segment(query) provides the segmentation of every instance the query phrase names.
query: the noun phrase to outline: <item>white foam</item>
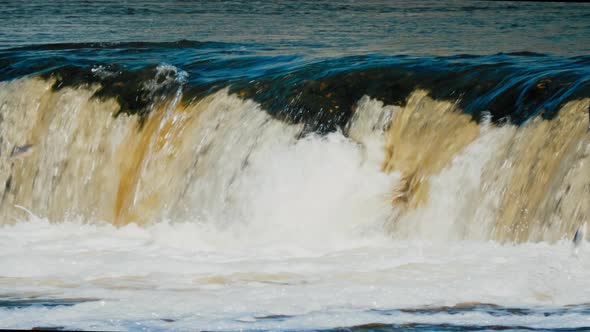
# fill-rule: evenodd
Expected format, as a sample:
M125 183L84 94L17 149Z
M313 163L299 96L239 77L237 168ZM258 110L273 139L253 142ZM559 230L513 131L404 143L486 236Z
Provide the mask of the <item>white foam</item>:
M455 316L444 312L433 315L415 315L410 313L386 315L373 311L425 306L446 306L468 302L479 302L522 307L556 307L587 302L590 297L590 271L586 264L590 259L590 252L584 251L574 258L568 241L552 245L544 243L502 246L494 243L461 241L450 243L388 240L365 233L338 248L331 241L322 251L294 250L300 244L304 250L310 242L298 240L285 247L271 241L238 248L231 243L236 237L234 233L213 230L196 223L163 223L144 228L131 225L118 229L106 224L85 224L73 221L53 225L39 218L2 228L0 294L24 297L32 294L40 298L93 299L97 301L52 309L32 308L16 310L0 309L0 320L5 328L30 328L34 326L64 326L89 329L187 328L220 330L250 328L314 328L344 326L374 322L389 323L419 322L465 324L507 324L546 327L588 325L587 316L573 313L567 315L546 317L538 315L496 317L482 312L468 312ZM270 315L287 315L295 317L283 320L255 318ZM173 319L172 324L158 319Z
M391 323L507 324L547 327L588 325L587 317L576 313L548 317L537 315L497 317L483 312L469 312L453 315L444 312L432 315L401 313L386 315L374 310L428 306L446 306L467 302L478 302L527 307L543 306L552 307L583 303L590 297L590 252L582 251L577 258L572 256L570 243L509 245L503 246L491 242L395 240L384 235L380 228L389 213L387 196L390 186L398 177L381 173L372 158L364 159L358 144L336 133L323 138L312 135L295 143L271 145L254 153L249 165L231 187L233 202L221 217L235 219L221 224L192 220L185 222L163 222L145 227L130 225L120 228L104 223L89 224L73 219L55 225L33 216L27 221L4 227L0 233L0 292L2 296L97 300L68 307L52 308L0 309L0 320L4 328L30 328L34 326L64 326L72 328L116 330L165 329L235 330L240 329L312 329L380 322ZM270 315L288 315L283 319L260 319Z

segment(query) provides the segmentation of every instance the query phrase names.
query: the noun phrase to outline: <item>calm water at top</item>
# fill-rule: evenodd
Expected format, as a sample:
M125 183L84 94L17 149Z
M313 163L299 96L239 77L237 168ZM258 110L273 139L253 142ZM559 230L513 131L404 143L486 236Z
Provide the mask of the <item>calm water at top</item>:
M302 52L308 55L335 56L366 53L446 55L453 54L494 54L500 52L529 51L571 56L588 54L590 47L590 4L493 1L323 1L202 1L160 0L130 1L126 0L82 1L58 0L19 1L1 0L0 7L0 48L37 44L69 42L108 42L131 41L158 42L184 39L206 41L257 43L282 53Z

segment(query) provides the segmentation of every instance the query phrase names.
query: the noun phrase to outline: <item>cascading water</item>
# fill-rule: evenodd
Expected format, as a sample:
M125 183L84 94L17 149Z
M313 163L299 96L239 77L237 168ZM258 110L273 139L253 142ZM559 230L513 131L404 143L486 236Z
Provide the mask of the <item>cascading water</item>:
M590 221L590 60L579 40L588 34L586 7L576 10L565 4L548 4L542 20L529 15L532 4L493 2L352 3L324 4L291 1L237 5L223 2L146 2L142 5L105 1L104 8L92 3L51 7L47 21L69 31L49 45L40 28L28 42L26 32L0 24L0 115L0 328L36 328L97 330L328 331L586 331L590 325L590 249L585 238L572 243L574 233ZM79 24L70 32L72 9L110 22L107 30ZM561 22L556 13L568 19L567 32L550 44L543 21ZM0 14L15 24L38 8L32 3L8 14L15 4L0 7ZM489 38L496 30L522 28L527 38ZM253 19L275 29L252 31ZM483 10L495 15L485 26L470 20L484 20ZM220 23L228 11L237 21ZM119 24L126 29L122 37L112 29ZM160 34L141 31L149 25Z
M568 102L553 120L532 119L519 127L509 124L475 123L451 102L433 100L421 89L412 93L404 107L388 106L367 96L358 101L353 117L345 130L325 135L302 132L303 126L273 119L255 102L241 99L225 90L186 103L181 101L181 90L151 105L152 112L141 122L135 116L113 116L117 111L117 103L109 99L103 101L91 98L96 87L52 91L52 81L27 78L2 85L2 151L10 151L20 145L31 144L27 155L1 154L1 179L5 184L1 211L4 222L10 224L32 213L56 223L73 216L87 222L103 221L121 226L130 223L149 225L162 221L196 221L225 229L236 227L254 227L256 234L274 233L322 238L331 233L330 229L351 228L370 222L395 238L420 238L453 240L554 241L570 236L590 216L588 162L590 148L586 126L587 99Z

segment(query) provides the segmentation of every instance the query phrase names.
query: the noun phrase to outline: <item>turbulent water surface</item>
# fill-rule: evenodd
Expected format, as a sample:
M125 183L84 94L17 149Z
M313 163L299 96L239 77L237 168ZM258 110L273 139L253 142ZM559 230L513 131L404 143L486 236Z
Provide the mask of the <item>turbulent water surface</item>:
M570 239L590 220L590 6L586 4L485 1L254 2L222 1L32 1L0 1L0 322L0 327L100 330L447 331L586 331L590 329L590 250L584 240L575 247Z

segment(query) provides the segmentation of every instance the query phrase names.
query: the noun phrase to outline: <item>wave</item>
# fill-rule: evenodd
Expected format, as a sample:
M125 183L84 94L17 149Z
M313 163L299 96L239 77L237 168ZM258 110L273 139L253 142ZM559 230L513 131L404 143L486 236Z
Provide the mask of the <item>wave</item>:
M565 58L528 52L504 53L487 56L460 55L445 57L423 57L370 55L323 59L314 59L295 55L287 56L263 51L260 46L223 44L203 47L201 42L182 41L177 43L145 43L104 44L69 44L33 46L29 49L17 49L0 52L0 79L5 81L24 76L40 76L47 80L54 80L53 90L99 85L93 96L100 99L116 98L121 108L120 113L144 115L152 109L152 104L163 97L172 97L176 92L176 86L166 84L155 94L148 86L155 76L174 84L175 71L163 72L157 69L162 66L150 60L156 57L166 61L168 68L182 68L186 80L182 82L183 99L187 102L226 88L242 98L249 98L261 104L264 109L277 118L294 123L304 123L308 132L330 132L345 126L352 116L355 103L366 95L391 105L404 106L411 93L417 89L423 89L434 99L457 103L460 109L479 122L489 113L493 122L510 122L519 125L538 115L551 120L567 102L590 96L590 57ZM88 51L94 54L91 60L87 56Z

